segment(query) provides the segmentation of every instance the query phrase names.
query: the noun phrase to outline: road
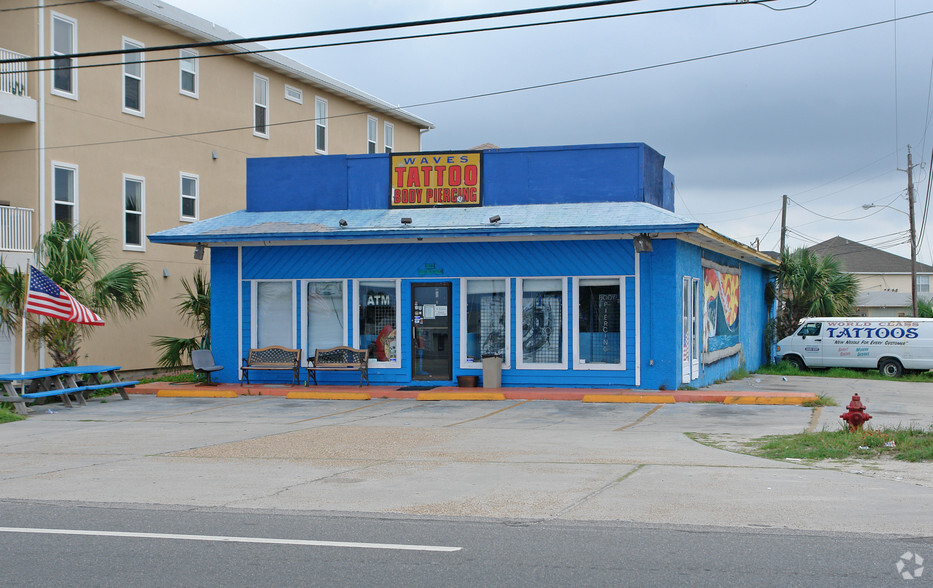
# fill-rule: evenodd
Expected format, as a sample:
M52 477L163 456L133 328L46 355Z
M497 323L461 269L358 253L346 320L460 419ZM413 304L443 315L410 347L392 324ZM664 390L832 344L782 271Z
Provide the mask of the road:
M882 536L699 527L648 526L615 522L527 522L255 511L130 508L98 505L78 509L70 505L0 502L0 515L7 526L0 534L4 552L2 585L27 587L63 585L114 587L139 586L555 586L560 585L625 586L879 586L902 581L895 565L904 552L933 553L929 541ZM24 532L28 529L81 530L83 535ZM96 536L102 530L136 536ZM903 569L912 575L917 567L912 563ZM300 542L336 542L323 545Z

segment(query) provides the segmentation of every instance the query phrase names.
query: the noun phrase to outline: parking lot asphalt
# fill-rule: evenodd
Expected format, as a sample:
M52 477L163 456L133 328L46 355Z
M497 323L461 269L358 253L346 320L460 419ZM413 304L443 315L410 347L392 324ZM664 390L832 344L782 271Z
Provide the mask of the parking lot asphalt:
M72 409L55 404L23 421L0 426L0 444L5 449L0 472L0 499L177 506L182 507L322 511L541 520L603 520L645 523L884 533L926 537L933 526L933 466L868 460L822 464L761 459L696 442L695 437L737 443L752 437L840 427L839 416L854 393L859 393L876 425L929 427L933 419L933 395L926 384L799 377L754 376L720 385L723 390L815 391L834 397L840 406L815 409L802 407L710 404L610 404L541 400L419 402L411 399L333 400L294 400L279 396L220 398L166 398L134 394L128 402L115 397Z

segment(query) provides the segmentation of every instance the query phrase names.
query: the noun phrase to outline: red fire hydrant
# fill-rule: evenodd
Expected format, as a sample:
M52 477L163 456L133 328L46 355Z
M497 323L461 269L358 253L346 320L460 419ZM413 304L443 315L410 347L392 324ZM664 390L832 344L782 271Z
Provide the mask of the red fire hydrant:
M839 416L848 423L850 432L854 432L861 429L863 424L873 417L865 411L867 409L862 403L858 394L854 394L851 401L847 406L847 412Z

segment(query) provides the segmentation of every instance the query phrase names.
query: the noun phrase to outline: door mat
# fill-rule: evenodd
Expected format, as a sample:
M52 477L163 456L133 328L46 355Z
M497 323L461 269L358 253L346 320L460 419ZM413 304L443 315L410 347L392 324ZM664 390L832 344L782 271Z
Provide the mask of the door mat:
M416 385L409 386L401 387L396 390L401 391L420 391L429 390L439 387L435 385L422 386Z

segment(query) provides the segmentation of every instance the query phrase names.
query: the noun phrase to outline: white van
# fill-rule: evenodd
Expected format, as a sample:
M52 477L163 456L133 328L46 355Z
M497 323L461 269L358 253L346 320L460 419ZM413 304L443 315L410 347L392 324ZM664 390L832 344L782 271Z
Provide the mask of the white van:
M803 319L797 330L791 335L779 341L777 345L777 357L794 364L799 368L810 367L836 367L878 369L884 376L899 377L906 370L933 370L933 319L890 317L868 318L822 317Z

